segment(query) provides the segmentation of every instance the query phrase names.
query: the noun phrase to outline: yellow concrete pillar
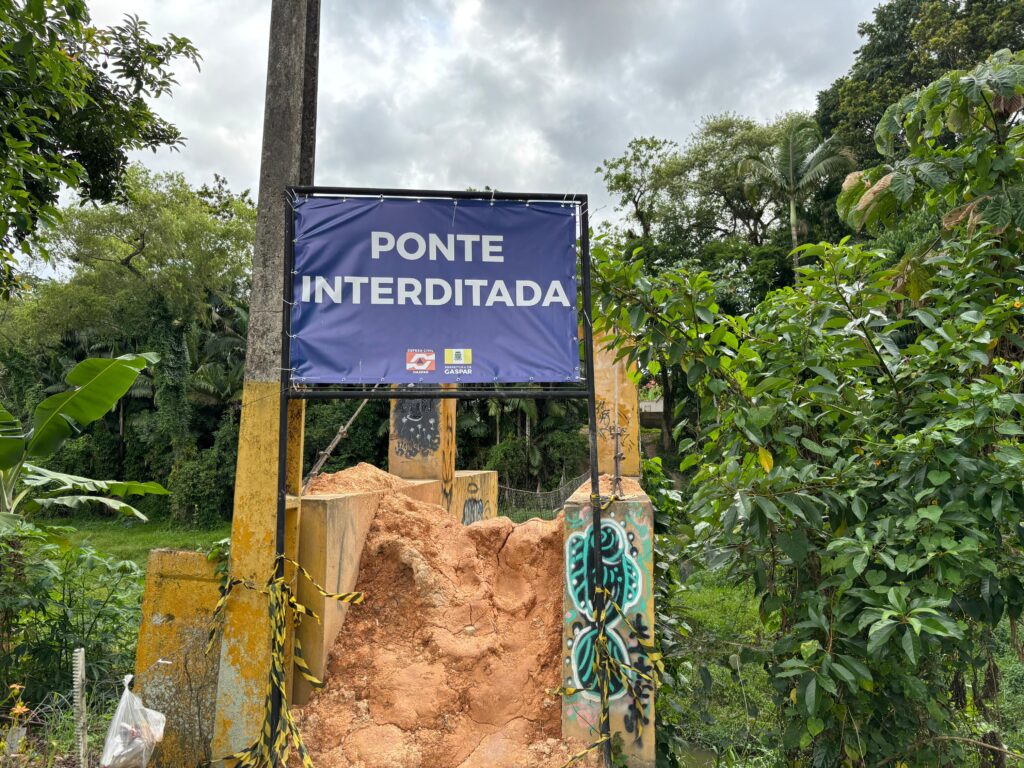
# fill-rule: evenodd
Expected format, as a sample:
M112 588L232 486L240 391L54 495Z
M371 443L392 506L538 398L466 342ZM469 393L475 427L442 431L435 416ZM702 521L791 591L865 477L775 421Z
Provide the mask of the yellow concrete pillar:
M236 474L230 569L233 577L263 585L275 568L280 437L282 396L281 343L285 317L285 252L288 209L284 192L289 184L312 183L315 138L316 60L318 41L319 0L272 0L267 78L249 322ZM243 749L256 740L264 718L267 681L271 665L270 622L266 595L237 587L226 604L221 646L212 753L215 758ZM286 517L286 552L296 552L298 508L293 502ZM301 468L301 452L289 448L288 482L294 487ZM301 429L293 424L289 432L290 446L300 442ZM288 407L289 415L301 414L301 407Z
M628 364L626 359L615 361L617 350L606 350L607 338L597 337L594 341L595 363L595 382L598 442L599 472L611 475L615 472L614 458L616 450L615 431L619 430L620 476L637 477L641 474L640 453L639 399L637 386L630 377L631 371L635 371L635 365Z
M654 597L653 507L647 495L640 492L615 501L602 514L601 543L605 580L622 612L610 611L606 626L609 650L618 660L647 676L654 666L644 645L653 641ZM592 515L587 484L564 504L565 566L563 665L562 685L580 691L562 698L562 735L590 743L599 735L601 700L593 665L595 643L598 633L591 582ZM629 768L655 768L655 691L648 679L629 671L636 697L618 680L611 681L609 707L611 733L622 736L624 758Z
M458 470L455 474L454 492L451 505L449 509L464 525L496 517L498 501L498 475L496 471Z
M235 491L230 570L232 575L262 585L272 573L276 551L276 536L279 408L281 395L279 382L249 382L244 386ZM239 750L255 739L264 715L266 687L270 666L270 623L266 596L245 588L235 588L226 604L218 683L217 712L212 745L215 758ZM301 446L303 403L289 403L289 441L287 485L296 491L300 482L302 455ZM285 552L292 557L297 554L299 511L297 499L292 498L286 506Z
M415 399L392 399L391 404L388 469L390 473L406 479L436 479L441 481L442 506L451 511L454 503L456 438L456 403L454 399L419 398Z
M155 768L174 768L204 764L211 759L210 742L214 720L219 654L216 649L206 654L210 617L218 601L220 580L215 572L215 565L201 552L154 549L149 556L142 606L142 618L137 646L135 692L142 697L144 704L165 714L167 722L162 742L158 744L151 765Z

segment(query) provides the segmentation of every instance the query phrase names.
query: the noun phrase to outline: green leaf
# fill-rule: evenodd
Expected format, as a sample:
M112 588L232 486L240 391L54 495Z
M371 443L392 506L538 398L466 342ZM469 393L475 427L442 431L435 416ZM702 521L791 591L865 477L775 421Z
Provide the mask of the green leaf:
M885 644L898 627L896 623L890 620L884 620L874 623L869 631L869 637L867 647L868 654L872 655L878 652Z
M825 727L824 721L816 717L812 717L807 722L807 729L812 738L821 733Z
M817 683L815 675L812 673L808 675L803 692L803 699L806 711L810 715L814 715L817 708Z
M901 643L904 651L911 663L916 666L916 659L913 634L912 630L908 627L904 632L903 638Z
M807 537L801 530L794 530L780 533L778 537L779 546L794 563L798 565L802 563L806 557L810 547Z
M838 381L834 374L828 369L820 366L811 366L810 369L827 381L833 384L837 384Z
M843 664L855 674L862 687L864 687L864 683L873 684L873 676L868 667L859 660L853 657L847 655L839 654L838 658Z
M942 485L950 479L951 475L949 472L944 471L932 470L927 473L928 480L932 483L932 485L937 487Z
M120 500L97 496L77 495L36 498L31 503L45 508L59 506L77 507L97 503L107 507L118 513L130 516L134 516L143 521L148 521L147 517L134 507Z
M21 423L8 411L0 406L0 471L12 468L22 460L25 450L25 440Z
M831 668L835 675L837 677L851 687L855 686L857 680L855 674L846 667L838 662L834 661Z
M897 172L892 175L889 189L893 192L898 202L902 204L908 201L913 194L916 183L914 178L911 174L902 172Z
M57 472L30 464L24 464L25 474L23 481L27 486L39 487L55 483L57 487L52 491L58 493L69 490L88 494L101 493L116 496L141 495L167 495L168 491L157 482L120 481L114 480L98 480Z
M918 508L917 514L920 519L927 519L934 523L938 523L942 516L943 512L943 508L939 505L928 505L930 506Z
M35 409L32 434L28 442L27 454L35 459L51 455L72 433L74 427L83 427L104 416L131 387L140 373L155 357L151 355L126 355L116 358L92 358L84 360L73 368L65 380L75 388L44 399Z

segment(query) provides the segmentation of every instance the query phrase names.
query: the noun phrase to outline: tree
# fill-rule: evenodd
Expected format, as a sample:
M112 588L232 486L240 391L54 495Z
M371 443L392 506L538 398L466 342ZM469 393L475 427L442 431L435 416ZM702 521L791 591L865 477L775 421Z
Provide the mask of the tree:
M100 481L52 471L31 463L51 456L74 434L105 415L129 391L142 369L158 360L153 354L142 354L108 358L90 358L76 365L67 376L68 389L45 399L35 408L30 428L24 428L22 421L5 408L0 407L0 529L7 530L19 519L14 515L24 509L36 510L42 507L63 506L73 507L91 503L102 504L120 513L134 515L144 520L145 516L129 504L108 497L167 493L159 484L151 482Z
M639 137L631 140L622 156L604 161L594 172L602 174L608 192L618 197L619 204L641 227L640 235L645 242L650 239L655 213L663 187L660 171L664 163L674 152L677 146L674 142L653 137Z
M31 237L40 226L51 226L58 220L57 197L63 185L76 189L83 199L110 202L121 190L130 150L179 145L183 140L176 128L153 112L146 101L169 93L175 82L171 66L179 58L198 63L198 53L189 40L173 35L156 42L150 39L146 23L131 15L121 24L106 28L91 27L85 0L15 0L0 5L0 132L6 145L0 168L0 294L6 297L24 285L16 270L15 252L31 253Z
M778 130L775 125L763 125L731 114L708 117L681 152L674 151L674 144L650 138L633 140L624 156L605 163L605 180L611 192L643 190L645 195L621 198L625 206L630 199L643 201L634 205L634 217L647 223L646 237L603 235L596 245L595 289L599 299L615 303L615 274L604 274L599 261L610 249L632 254L634 276L655 289L673 290L659 278L663 270L680 267L709 271L722 305L735 312L750 310L771 289L791 282L792 272L786 260L786 249L778 244L778 203L771 189L764 185L750 186L741 170L741 160L769 152L775 143ZM658 381L663 399L660 448L669 473L674 475L676 444L674 429L677 409L689 406L685 374L657 348L643 374ZM618 311L640 311L624 305Z
M1004 49L968 72L954 70L922 89L907 95L887 109L876 131L878 150L890 162L848 177L839 200L840 211L852 226L877 232L894 224L898 212L925 208L940 217L949 230L965 225L971 233L984 226L1012 252L1024 245L1024 133L1024 52L1013 53ZM945 146L943 137L953 136L953 146Z
M767 152L741 160L740 167L751 189L765 188L783 205L788 207L791 242L794 249L799 245L799 206L824 182L853 168L854 160L851 152L838 144L834 137L824 140L816 123L807 116L797 114L781 121L776 142ZM799 257L794 254L794 269L799 268Z
M120 400L116 412L104 417L54 456L50 466L77 474L148 477L171 486L172 496L142 500L142 511L150 515L188 510L187 522L208 522L230 514L230 494L213 493L201 498L200 469L206 478L214 477L204 450L217 446L218 462L232 463L235 448L228 439L237 419L238 397L245 353L244 332L248 316L248 277L256 212L247 194L232 194L222 180L195 190L178 174L154 174L134 165L126 174L121 200L109 205L68 208L54 231L51 256L63 273L62 279L38 280L20 296L0 305L0 362L5 399L28 412L83 357L145 349L157 351L162 361L131 398ZM202 452L203 468L193 461Z
M1018 335L1022 307L1020 181L1024 152L1018 112L1024 99L1022 55L1002 52L971 72L953 72L893 105L878 128L881 148L905 135L907 157L867 174L866 190L847 189L852 208L883 223L901 210L944 208L947 229L921 259L927 289L914 292L886 254L847 242L801 247L814 261L799 270L797 285L771 293L749 317L722 314L708 274L668 270L654 282L636 270L627 254L607 254L596 262L615 291L601 294L599 318L638 365L667 364L683 369L698 406L682 414L682 464L691 481L669 532L689 539L691 557L753 586L769 642L737 650L727 663L735 670L750 663L768 671L773 687L787 763L803 765L905 765L909 768L969 764L969 752L980 751L989 766L1005 753L990 707L1000 673L985 638L1007 619L1014 633L1024 613L1020 514L1024 492L1024 340ZM967 690L965 679L986 679Z
M1024 39L1024 6L1017 0L890 0L876 7L873 21L860 24L859 31L864 41L849 72L819 94L816 118L825 135L836 135L839 143L853 150L861 166L873 165L881 160L874 143L874 130L887 107L909 91L924 86L950 69L969 68L1001 48L1020 48Z
M659 237L664 242L687 243L690 256L711 239L738 236L756 246L763 245L777 217L771 198L759 189L752 190L739 170L740 161L751 156L759 156L771 148L774 139L773 128L732 114L722 114L704 118L681 152L667 158L660 173L665 190L662 208L658 213Z

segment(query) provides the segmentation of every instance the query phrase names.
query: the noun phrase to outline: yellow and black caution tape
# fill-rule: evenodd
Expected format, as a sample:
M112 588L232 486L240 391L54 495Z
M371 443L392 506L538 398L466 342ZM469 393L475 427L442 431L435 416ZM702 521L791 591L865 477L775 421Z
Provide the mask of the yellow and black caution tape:
M586 748L580 752L573 755L560 767L565 768L584 758L602 746L602 745L611 740L611 734L607 734L602 736L596 741L592 743Z
M346 603L360 604L364 597L362 592L331 593L323 589L300 564L289 558L279 555L275 560L273 574L263 588L253 582L231 577L224 585L213 616L207 646L207 653L211 649L221 615L231 591L238 585L268 595L271 626L271 667L266 690L264 718L258 739L248 747L222 759L234 763L237 768L278 768L286 765L293 746L301 759L303 768L313 768L313 764L288 706L286 684L286 659L287 615L291 610L292 628L297 628L303 616L308 616L319 622L320 618L315 612L298 602L288 581L278 574L281 565L287 563L292 565L326 598ZM296 635L293 646L295 665L304 679L318 689L324 684L311 671L304 659L300 643ZM276 691L280 699L280 713L275 723L272 702Z

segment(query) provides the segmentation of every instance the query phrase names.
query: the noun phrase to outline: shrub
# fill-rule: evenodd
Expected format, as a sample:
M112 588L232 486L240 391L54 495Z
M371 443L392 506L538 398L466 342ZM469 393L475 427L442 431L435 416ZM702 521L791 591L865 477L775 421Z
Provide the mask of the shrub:
M183 451L182 457L175 462L168 479L168 487L171 494L170 508L173 519L193 526L206 527L231 518L233 503L234 474L237 456L238 427L235 413L229 411L223 417L214 437L214 444L206 449L189 448Z
M142 574L136 563L105 558L90 547L63 548L55 540L62 529L41 530L22 524L0 537L0 688L6 690L11 683L25 683L25 702L38 702L50 691L67 692L72 686L72 655L75 648L85 647L89 680L105 683L130 671L133 667Z
M526 437L506 437L488 450L484 469L498 471L501 484L509 487L525 489L531 487L531 478L529 448Z

